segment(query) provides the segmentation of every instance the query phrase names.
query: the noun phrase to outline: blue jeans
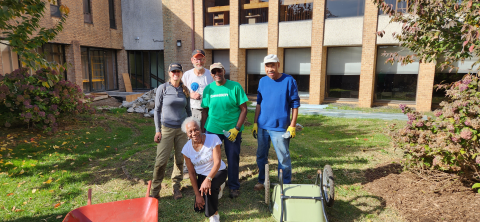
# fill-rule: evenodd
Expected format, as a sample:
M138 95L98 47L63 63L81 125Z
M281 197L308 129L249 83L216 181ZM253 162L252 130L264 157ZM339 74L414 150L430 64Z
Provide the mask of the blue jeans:
M265 180L265 166L268 162L268 154L270 146L271 141L277 154L278 162L278 170L283 169L283 184L291 184L291 159L289 151L289 146L290 138L286 139L281 136L286 132L284 131L274 131L258 128L257 140L258 144L257 153L257 164L259 169L258 182L263 184Z
M213 134L217 135L224 144L225 152L227 159L228 169L227 167L228 173L228 183L229 189L235 190L239 190L240 188L239 175L239 160L241 141L242 141L241 136L242 132L239 132L236 138L235 142L232 142L226 137L222 134L217 134L206 131L206 134Z

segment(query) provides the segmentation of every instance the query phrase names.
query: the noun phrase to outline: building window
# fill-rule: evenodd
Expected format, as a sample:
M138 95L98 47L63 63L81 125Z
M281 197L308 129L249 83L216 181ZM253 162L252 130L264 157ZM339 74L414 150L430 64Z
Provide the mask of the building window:
M246 57L246 62L247 84L247 93L252 94L257 94L259 80L263 77L266 76L264 62L263 64L264 58L268 54L268 50L266 49L249 49L251 50L247 50Z
M118 75L117 70L116 51L114 50L93 48L81 47L81 56L83 76L83 91L86 92L104 91L109 90L114 90L118 89Z
M87 23L93 23L93 20L91 10L92 9L90 0L83 0L84 19L84 22Z
M129 71L132 89L150 89L155 88L165 82L164 55L163 49L159 51L128 51Z
M410 5L408 0L403 1L391 0L385 0L386 5L387 4L390 4L393 10L396 12L406 13L408 9L409 5ZM381 10L380 10L380 14L386 14Z
M362 47L335 47L333 48L328 48L327 55L327 76L326 97L331 98L349 98L358 99L359 95L359 87L361 68L361 63Z
M50 6L51 16L54 17L61 17L60 7L61 5L61 0L56 0L56 4L51 4Z
M375 91L375 100L392 100L411 101L415 101L416 97L417 83L419 66L419 62L417 60L414 62L406 65L402 65L398 62L390 63L385 63L387 57L381 55L384 53L391 53L398 52L398 54L404 56L413 54L414 53L402 47L394 46L379 46L377 53Z
M280 22L287 21L293 21L310 20L312 19L313 11L313 0L280 0L280 7L279 20Z
M229 0L205 0L204 2L205 14L205 20L204 22L205 26L215 26L228 25L229 23L229 13L230 9L229 4Z
M116 29L115 16L114 0L108 0L109 6L109 14L110 24L110 28L115 29Z
M240 15L240 23L243 24L251 24L264 23L268 23L268 0L241 0L240 2L241 6Z
M466 59L463 63L460 61L454 63L453 66L458 67L458 69L452 69L450 73L450 68L446 68L442 70L439 66L438 68L437 66L434 81L434 85L441 84L448 84L453 83L462 79L466 74L471 73L478 73L477 69L479 68L479 64L475 65L472 69L472 65L479 59L474 57L475 58ZM447 100L446 95L446 91L443 89L438 89L434 88L432 99L432 103L436 104L441 102Z
M45 59L46 60L51 63L62 65L65 63L65 58L64 45L58 44L47 43L42 46L36 49L37 53L42 54ZM65 79L67 79L66 72L65 70L62 74L63 74Z
M352 17L357 16L363 16L364 12L365 0L326 0L326 8L325 17L328 18Z
M212 51L213 57L213 63L217 63L219 62L224 66L225 70L225 77L226 79L230 79L230 63L229 54L229 50L214 50Z
M8 41L0 40L0 62L1 60L0 74L5 74L10 73L19 68L19 62L18 55L14 52L12 51L12 47L8 46Z
M311 57L311 48L300 48L296 49L284 49L284 73L291 75L295 79L297 83L299 94L308 94L309 90L310 77Z

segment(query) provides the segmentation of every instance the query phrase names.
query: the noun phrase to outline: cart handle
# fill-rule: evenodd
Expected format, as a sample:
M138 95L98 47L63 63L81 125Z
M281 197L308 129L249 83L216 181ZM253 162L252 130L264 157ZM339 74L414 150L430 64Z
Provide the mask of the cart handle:
M152 181L150 181L152 180L148 181L148 185L146 195L145 197L149 197L150 192L151 188L151 185Z
M90 187L88 190L88 198L87 205L91 205L91 200L92 190Z

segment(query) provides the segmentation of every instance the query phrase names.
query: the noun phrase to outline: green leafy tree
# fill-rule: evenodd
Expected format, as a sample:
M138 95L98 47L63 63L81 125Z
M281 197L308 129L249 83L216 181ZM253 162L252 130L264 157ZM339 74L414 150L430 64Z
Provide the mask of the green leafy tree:
M67 18L69 11L68 7L61 5L59 9L62 15L57 23L53 27L49 28L41 27L40 22L45 13L46 3L57 4L56 0L0 0L0 29L5 40L8 42L7 45L11 46L13 51L17 53L23 66L37 70L41 68L52 68L61 71L66 67L59 64L50 63L44 59L44 56L36 52L35 49L54 39L57 34L63 30L63 25ZM53 85L54 79L49 79L59 77L51 75L42 85L48 88Z
M407 64L413 61L414 56L425 62L436 62L438 67L445 68L454 69L455 62L474 57L480 57L480 32L479 28L480 16L480 2L476 1L442 0L409 0L407 9L405 13L395 11L395 2L382 0L373 0L376 5L386 14L390 16L390 22L397 22L402 24L402 28L400 33L393 33L394 38L399 40L401 46L410 49L415 55L401 56L397 53L393 53L383 56L388 56L387 62L399 61L403 64ZM385 34L385 30L381 30L376 33L381 37ZM400 0L399 3L407 1Z

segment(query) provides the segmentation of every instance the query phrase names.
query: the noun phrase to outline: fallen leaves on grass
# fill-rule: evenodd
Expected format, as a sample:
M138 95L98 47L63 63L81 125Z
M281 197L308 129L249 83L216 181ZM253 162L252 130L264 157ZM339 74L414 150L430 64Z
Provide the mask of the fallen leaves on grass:
M56 208L60 206L61 204L62 203L58 203L54 205L54 208Z
M7 194L7 196L15 195L13 194L15 193L11 193Z
M32 193L35 193L37 190L38 189L32 189Z
M55 218L58 219L59 219L63 217L62 215L59 215Z
M42 183L46 184L49 184L53 181L50 179L45 182Z

